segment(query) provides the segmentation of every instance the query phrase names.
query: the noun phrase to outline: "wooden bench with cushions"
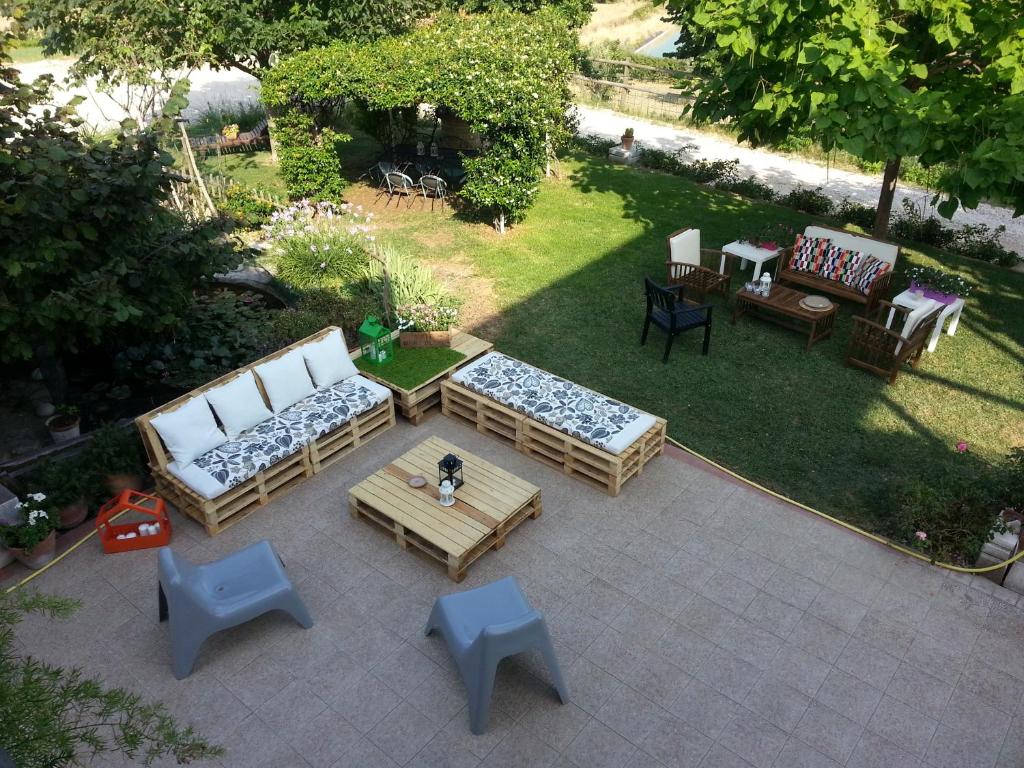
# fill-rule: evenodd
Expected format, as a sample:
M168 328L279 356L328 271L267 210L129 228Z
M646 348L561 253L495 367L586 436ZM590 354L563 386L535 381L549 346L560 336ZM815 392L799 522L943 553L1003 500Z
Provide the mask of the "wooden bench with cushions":
M813 292L830 294L842 299L866 305L864 310L868 313L887 291L900 250L898 245L848 231L810 225L791 247L779 253L776 281L800 286Z
M442 410L444 414L470 422L481 432L509 441L521 452L561 470L566 474L595 484L612 496L618 495L624 482L642 471L644 465L663 452L666 433L666 421L501 353L491 352L457 371L442 384Z
M158 492L185 514L203 524L210 535L214 535L396 424L391 391L358 374L339 328L330 327L204 385L136 419Z

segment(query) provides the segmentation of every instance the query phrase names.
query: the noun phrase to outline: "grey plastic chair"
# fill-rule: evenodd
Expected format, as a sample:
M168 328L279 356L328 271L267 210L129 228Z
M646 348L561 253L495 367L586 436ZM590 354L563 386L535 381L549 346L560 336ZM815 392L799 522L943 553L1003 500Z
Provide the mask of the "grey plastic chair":
M177 679L183 679L190 675L203 642L216 632L244 623L272 610L285 611L306 629L313 627L313 619L286 574L282 563L268 540L262 540L216 562L203 565L194 565L168 547L160 549L158 559L159 587L159 621L169 620L172 650L172 670Z
M569 695L557 661L543 614L531 608L515 577L507 577L476 589L440 597L436 600L425 630L425 635L440 630L459 669L468 693L471 732L482 734L487 726L491 696L498 664L504 658L533 649L540 650L545 659L555 688L562 703L568 703Z

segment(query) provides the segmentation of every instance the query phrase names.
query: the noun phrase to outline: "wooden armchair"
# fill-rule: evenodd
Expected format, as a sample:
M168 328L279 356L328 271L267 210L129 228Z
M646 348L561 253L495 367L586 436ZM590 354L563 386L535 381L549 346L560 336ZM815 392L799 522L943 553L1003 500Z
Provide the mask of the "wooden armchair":
M885 301L878 301L873 312L867 317L853 316L854 325L845 360L846 365L859 367L888 379L889 384L894 383L903 364L909 362L913 368L917 366L943 306L936 301L912 311ZM886 318L890 311L902 319L902 331L886 328Z
M671 286L682 285L691 293L698 295L702 302L709 293L720 293L728 300L734 257L719 250L700 248L700 229L683 228L669 235L667 239L667 283Z

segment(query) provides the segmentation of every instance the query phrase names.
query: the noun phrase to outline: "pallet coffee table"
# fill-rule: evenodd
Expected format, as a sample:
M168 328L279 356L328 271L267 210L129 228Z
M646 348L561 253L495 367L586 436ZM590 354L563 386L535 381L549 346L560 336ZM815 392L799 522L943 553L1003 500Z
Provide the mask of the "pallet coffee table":
M798 290L777 284L772 284L769 296L765 297L748 291L742 288L737 292L732 317L732 325L745 314L753 314L767 321L808 335L806 350L810 350L816 342L826 338L832 334L838 306L834 301L829 309L818 311L806 309L799 304L800 300L809 295Z
M538 518L542 512L540 488L435 436L429 438L353 487L349 493L349 508L353 517L366 519L391 533L402 550L412 546L446 565L450 579L461 583L469 566L487 550L502 548L508 533L529 517ZM440 506L438 487L438 461L449 452L463 459L464 484L455 491L456 504L450 507ZM422 476L428 483L420 488L411 487L407 481L414 475Z

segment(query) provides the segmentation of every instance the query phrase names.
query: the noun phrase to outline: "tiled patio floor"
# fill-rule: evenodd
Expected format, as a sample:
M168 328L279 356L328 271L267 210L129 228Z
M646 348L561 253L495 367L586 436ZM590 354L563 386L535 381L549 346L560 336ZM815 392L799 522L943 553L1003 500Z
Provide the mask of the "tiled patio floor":
M75 664L165 702L174 712L229 749L223 765L249 768L419 766L524 766L736 768L907 768L1019 768L1024 765L1024 677L1018 658L1024 639L1024 606L1015 606L1016 596L982 580L953 578L668 455L654 462L614 500L443 417L436 416L417 429L403 424L214 540L189 521L178 522L173 545L198 561L211 560L265 536L275 544L318 623L310 631L271 615L209 641L191 678L179 683L170 673L166 627L157 623L155 557L151 551L104 557L92 541L36 581L39 587L80 598L85 605L71 622L31 619L18 629L26 650L57 663ZM544 515L517 528L501 551L487 553L457 588L439 565L398 549L382 532L350 518L344 506L348 487L433 433L504 467L543 488ZM469 735L464 694L441 639L421 635L434 596L515 574L536 606L546 612L573 701L560 707L532 657L507 662L499 673L487 735Z

